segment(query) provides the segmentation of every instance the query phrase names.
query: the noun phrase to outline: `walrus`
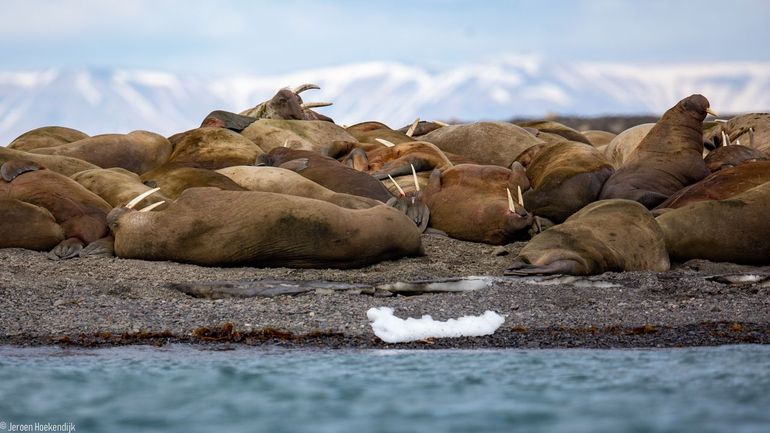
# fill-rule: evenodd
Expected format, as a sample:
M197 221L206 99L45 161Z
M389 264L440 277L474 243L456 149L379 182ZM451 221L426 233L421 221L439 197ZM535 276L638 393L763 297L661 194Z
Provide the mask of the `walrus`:
M271 192L312 198L329 202L341 207L352 209L364 209L383 204L381 201L355 195L335 192L314 182L291 170L277 167L259 166L235 166L217 170L217 172L226 176L245 189L253 191Z
M226 176L215 171L203 168L189 167L182 165L167 164L162 167L151 172L142 175L141 179L145 185L153 188L158 187L163 196L169 198L174 199L178 197L187 189L197 187L212 187L224 190L239 191L245 191L245 189Z
M333 122L331 118L320 114L311 109L315 107L322 107L332 105L331 103L319 102L307 103L303 102L300 93L310 89L321 89L316 84L303 84L292 90L287 88L279 90L272 98L259 104L252 108L242 111L240 115L252 117L258 119L304 120L316 120Z
M207 266L247 265L265 267L274 266L304 268L352 268L365 266L385 260L422 255L423 251L419 232L406 216L394 209L383 205L365 209L346 209L324 201L283 194L251 191L226 191L210 188L193 188L186 191L164 210L140 213L124 208L117 208L110 213L107 218L115 240L115 252L118 257L148 260L169 260Z
M600 200L590 204L571 216L563 223L552 227L534 236L522 249L505 275L520 276L557 274L592 275L612 271L640 271L645 270L662 272L669 269L670 264L664 241L664 233L648 210L637 202L621 199Z
M589 203L596 201L604 183L612 174L614 170L603 154L590 145L581 142L564 141L542 146L534 146L528 150L540 148L525 166L531 189L523 192L524 207L535 215L547 218L556 223L562 222Z
M747 162L763 160L768 160L768 155L761 151L750 147L734 144L721 146L711 151L704 159L707 168L712 173L725 168L734 167L743 163Z
M73 142L46 148L38 148L30 151L31 153L68 156L84 160L102 168L120 167L138 174L146 172L166 162L170 156L172 148L170 142L164 137L148 131L134 131L128 134L109 134L97 135Z
M583 134L578 131L558 122L546 120L536 120L534 121L528 121L516 122L517 125L523 128L534 128L541 132L554 134L570 141L584 143L582 144L593 145Z
M705 259L718 262L727 262L750 265L766 265L770 264L770 225L767 218L770 213L770 182L766 182L728 199L696 202L667 212L656 218L664 234L668 252L672 260L681 261L692 259Z
M682 189L674 194L656 208L654 213L662 213L667 209L679 208L692 203L709 200L719 200L731 198L752 188L770 181L770 161L762 161L748 162L737 166L716 171L700 181Z
M586 131L581 131L582 135L589 140L589 141L594 147L598 147L607 145L618 135L611 132L600 130L588 130Z
M215 110L208 114L201 123L200 127L216 127L225 128L236 132L240 132L258 119L256 118L242 115L222 110Z
M42 207L14 199L0 198L0 248L21 248L39 251L49 251L65 239L64 231L49 211Z
M421 136L421 140L435 144L442 151L464 156L482 165L496 165L510 168L520 153L532 146L543 142L521 127L506 122L477 122L479 123L451 125L443 127Z
M397 131L408 135L414 138L422 136L428 133L440 128L444 126L449 126L446 123L437 121L428 121L418 120L416 125L412 124L408 125L396 130ZM413 134L407 134L411 130Z
M618 169L605 183L598 199L622 198L638 201L649 209L654 208L678 190L702 179L710 174L703 159L703 121L710 110L708 100L701 95L695 94L683 99L667 111L644 138L622 167Z
M371 198L385 203L393 197L383 184L368 174L343 165L335 159L323 156L315 152L278 147L259 157L257 161L257 165L275 166L289 169L335 192L350 194Z
M168 159L167 163L214 170L231 166L253 164L257 157L265 152L258 145L242 135L228 129L215 127L201 127L170 136L169 140L173 146L173 151ZM162 170L162 165L156 168Z
M331 122L302 120L260 119L241 131L242 135L256 144L266 152L278 147L287 147L304 150L311 150L319 152L327 145L335 141L357 141L345 129Z
M45 126L28 131L14 139L7 147L14 150L29 151L38 148L43 148L52 147L81 140L89 137L88 135L78 130L66 127L56 126Z
M0 198L20 200L47 209L63 229L65 239L51 250L50 258L68 259L79 255L111 255L111 240L106 223L106 215L113 209L108 203L73 180L30 161L13 160L3 164L0 170L4 182L0 184Z
M740 144L761 151L767 155L770 155L770 113L750 113L738 116L730 119L726 122L720 124L708 132L706 139L711 141L717 146L722 146L726 144ZM724 133L724 140L722 133Z
M533 222L533 216L519 203L515 203L509 198L511 193L516 194L519 188L526 189L529 184L523 167L515 163L513 169L490 165L461 164L447 169L443 172L437 169L432 171L428 184L424 189L422 198L430 211L429 227L446 232L449 237L463 240L498 245L527 237L527 230Z
M619 133L608 143L604 149L604 154L610 162L616 169L622 167L631 154L632 154L650 131L655 125L655 123L646 123L631 127Z
M125 205L133 198L151 189L150 187L143 183L141 179L136 173L120 168L113 168L105 169L97 168L73 174L71 178L92 192L98 195L113 207L119 207ZM142 208L161 201L166 201L169 199L160 193L156 193L146 198L137 204L137 207Z
M358 142L365 143L381 143L380 139L391 143L397 144L415 141L412 137L403 132L393 130L386 125L379 122L370 121L361 123L347 127L346 131L352 135Z
M343 160L343 164L348 159L355 159L358 155L358 163L352 163L353 167L367 172L377 179L382 180L390 176L396 177L411 174L412 166L417 171L431 171L435 169L444 170L454 165L447 156L437 147L431 143L420 141L411 141L398 144L392 147L383 147L365 152L353 153Z
M0 147L0 165L6 162L16 159L20 159L34 162L51 170L66 176L70 176L78 172L86 170L99 168L98 166L77 158L53 155L42 155L14 149L10 149L5 147Z

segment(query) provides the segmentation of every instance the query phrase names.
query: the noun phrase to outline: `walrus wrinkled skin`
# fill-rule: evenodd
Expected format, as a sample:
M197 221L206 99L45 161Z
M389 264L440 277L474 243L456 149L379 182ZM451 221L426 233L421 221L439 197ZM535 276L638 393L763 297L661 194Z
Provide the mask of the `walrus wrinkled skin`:
M547 218L556 223L562 222L589 203L596 201L604 183L610 177L614 170L603 154L590 145L577 142L564 141L543 146L525 166L531 189L524 192L523 196L525 208L535 215Z
M351 268L364 266L382 261L423 254L420 235L415 226L400 212L384 205L362 210L345 209L323 201L288 195L253 191L237 192L195 187L186 191L163 211L138 212L125 208L114 209L107 218L115 238L115 252L118 257L151 260L169 260L208 266L248 265L264 267L273 266L307 268Z
M506 122L479 122L477 123L453 125L442 127L420 137L422 141L426 141L434 144L443 151L466 157L484 165L496 165L509 168L521 152L532 146L543 142L521 127Z
M663 232L647 209L637 202L620 199L596 201L573 215L563 223L552 227L535 236L522 249L505 275L519 276L556 274L593 275L611 271L638 271L645 270L662 272L668 270L670 265L665 243Z
M39 251L49 251L65 239L64 232L62 228L47 209L28 203L14 199L0 198L0 248L21 248Z
M683 207L689 204L702 201L727 199L742 193L750 189L770 181L770 161L757 161L755 162L748 162L735 167L723 169L713 173L702 180L675 193L654 210L658 213L663 213L658 211Z
M140 177L136 174L130 171L120 168L111 168L109 169L95 169L82 171L71 176L71 178L92 192L98 195L113 207L121 207L139 195L151 189L150 187L143 183ZM155 203L168 200L162 193L156 193L139 201L136 207L140 209Z
M598 199L623 198L639 202L649 209L656 207L674 193L686 186L701 180L710 174L703 159L703 122L709 108L709 102L704 96L695 94L682 100L666 112L645 137L623 166L616 171L605 183Z
M51 147L33 149L31 153L66 156L81 159L102 168L120 167L138 174L146 172L166 162L171 154L172 147L170 142L164 137L148 131L134 131L128 134L107 134L94 136L73 142Z
M111 255L111 241L106 223L106 215L113 209L108 203L73 180L58 173L46 169L31 161L14 160L4 163L0 169L4 181L0 185L0 198L20 200L47 209L53 216L64 232L65 239L51 251L51 258L70 258L80 255Z
M683 261L694 259L705 259L713 261L752 265L770 265L770 225L767 220L770 213L770 181L730 198L722 200L703 201L675 209L658 216L657 220L665 235L666 247L672 260Z
M461 164L443 171L434 170L423 192L423 199L430 211L429 227L442 231L452 238L496 245L505 244L528 236L527 230L532 224L534 217L518 204L514 204L514 212L510 212L506 188L515 196L520 185L525 190L529 185L522 166L515 164L513 170L498 166Z
M29 151L38 148L52 147L84 139L90 136L80 131L71 128L58 126L45 126L28 131L14 139L7 147L14 150Z
M354 195L335 192L314 182L291 170L277 167L259 166L235 166L217 170L217 172L226 176L243 188L252 191L272 192L305 197L326 201L341 207L352 209L364 209L382 205L381 201Z
M765 160L769 159L765 153L756 149L741 145L732 144L728 146L721 146L710 152L704 159L706 166L712 173L725 168L735 167L746 162Z

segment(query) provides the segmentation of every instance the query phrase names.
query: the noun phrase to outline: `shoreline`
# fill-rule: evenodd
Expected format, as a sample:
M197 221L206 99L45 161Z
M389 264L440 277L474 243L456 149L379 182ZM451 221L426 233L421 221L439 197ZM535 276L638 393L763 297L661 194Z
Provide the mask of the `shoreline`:
M0 249L0 344L27 346L53 345L107 347L134 344L267 345L314 348L431 349L520 348L633 348L708 346L731 344L770 344L770 279L770 267L755 267L695 260L673 266L671 271L607 273L589 278L537 280L502 276L504 270L524 243L513 243L501 248L424 234L426 256L385 262L354 270L233 267L223 268L112 258L97 258L49 261L45 253L16 249ZM410 343L386 344L373 335L365 314L369 307L391 306L399 318L418 317L428 314L438 321L493 310L507 319L492 336L439 339ZM476 291L389 296L389 292L346 289L312 288L316 281L373 286L397 282L469 277L475 275L491 276L489 285ZM304 293L271 297L209 299L193 297L173 287L180 285L230 284L265 280L303 282L311 287ZM762 276L760 280L732 284L715 280L714 275L747 274Z

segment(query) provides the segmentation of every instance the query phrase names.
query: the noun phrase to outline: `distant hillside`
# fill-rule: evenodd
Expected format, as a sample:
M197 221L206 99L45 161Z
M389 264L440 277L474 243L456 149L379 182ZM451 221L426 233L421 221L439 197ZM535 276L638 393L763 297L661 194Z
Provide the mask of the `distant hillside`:
M198 126L205 115L216 108L239 112L270 97L280 88L308 82L318 83L323 90L306 92L303 96L308 101L319 100L335 102L333 107L318 109L343 125L368 120L380 120L394 127L404 126L415 118L466 121L555 116L588 118L603 116L611 123L601 129L617 130L610 116L652 115L654 119L681 98L693 93L706 94L717 112L734 113L770 110L770 63L649 65L583 63L561 64L530 58L509 58L483 64L468 65L440 71L394 63L366 63L303 71L279 76L241 76L219 77L184 76L154 71L88 69L15 72L0 72L0 144L6 144L25 131L44 125L69 126L90 134L146 129L167 135Z

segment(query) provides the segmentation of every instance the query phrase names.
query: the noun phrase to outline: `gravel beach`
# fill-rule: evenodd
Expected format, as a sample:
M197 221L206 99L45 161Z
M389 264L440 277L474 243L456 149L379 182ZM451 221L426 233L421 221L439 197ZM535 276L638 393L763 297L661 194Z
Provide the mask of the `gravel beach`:
M353 270L233 267L223 268L112 258L95 258L53 261L44 253L15 249L0 249L0 344L38 345L55 344L88 346L187 342L225 348L233 344L265 344L310 347L379 348L616 347L670 347L746 343L770 344L770 281L770 269L696 260L676 265L666 273L640 272L609 273L589 278L540 279L503 277L503 272L524 242L498 247L460 241L436 235L423 235L426 256L391 261ZM493 336L429 340L405 344L386 344L374 335L365 314L369 307L391 306L398 317L419 317L427 313L437 320L480 314L489 309L505 316L505 322ZM190 296L176 287L225 283L239 283L258 280L317 281L361 284L365 288L334 290L321 286L300 294L269 297L210 299ZM491 276L483 289L457 293L429 293L406 296L366 289L388 283L470 276ZM758 275L744 283L715 282L714 276L735 274Z

